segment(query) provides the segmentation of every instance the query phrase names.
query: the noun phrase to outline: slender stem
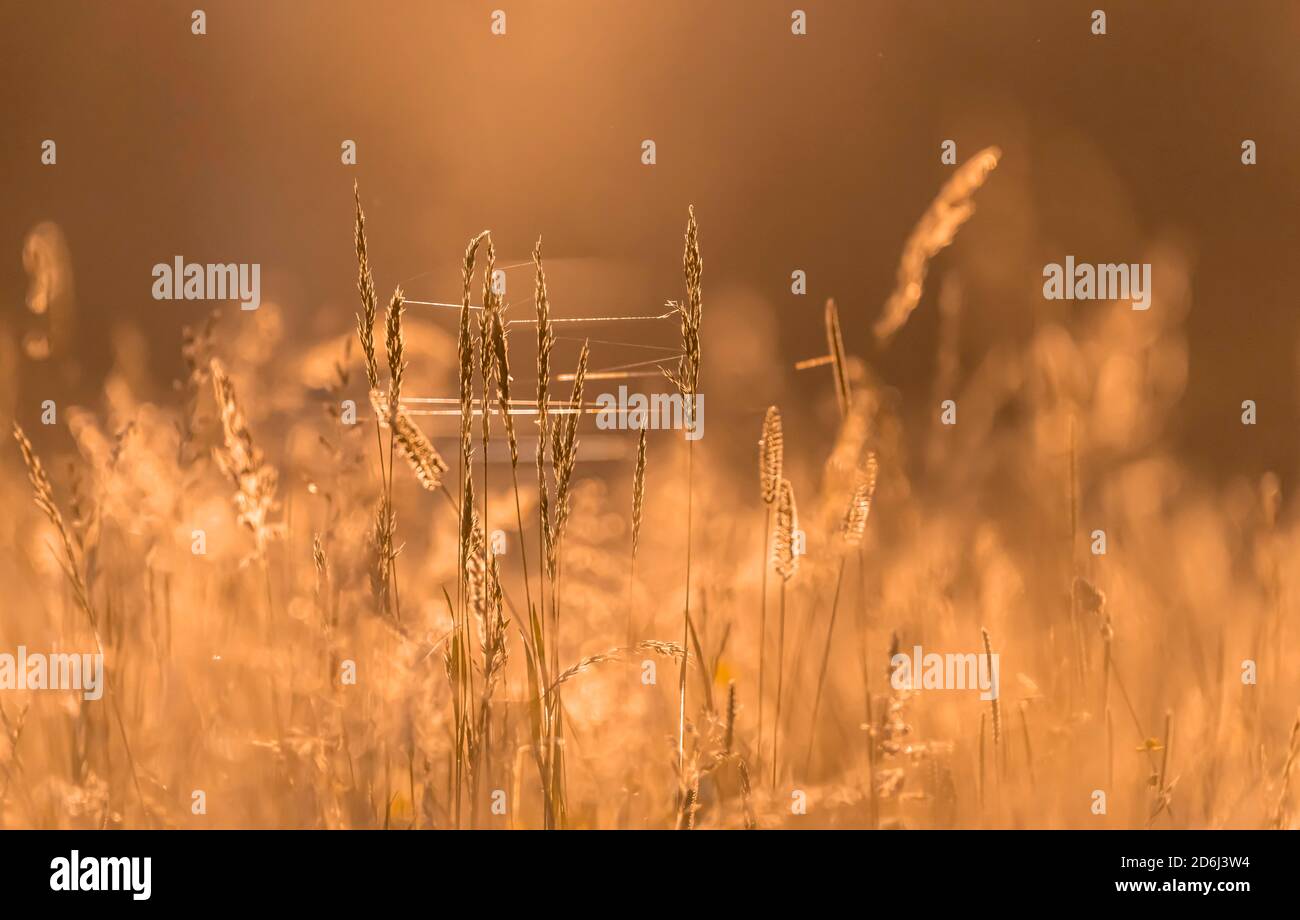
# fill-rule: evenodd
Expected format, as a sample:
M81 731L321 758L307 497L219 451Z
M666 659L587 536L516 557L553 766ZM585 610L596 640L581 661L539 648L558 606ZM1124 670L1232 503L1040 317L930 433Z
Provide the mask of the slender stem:
M636 647L636 635L634 600L635 592L635 585L636 553L634 548L631 555L626 603L627 607L626 627L627 631L626 642L630 661L632 652ZM625 685L625 706L630 708L632 690L635 686L636 674L630 674Z
M627 648L635 647L635 614L633 601L635 590L636 555L634 551L631 556L627 594Z
M385 486L387 497L389 514L392 514L393 461L395 433L390 424L390 439L388 459L388 470L387 481ZM395 556L391 556L388 560L389 578L391 584L396 618L399 623L401 620L401 610L396 571ZM383 462L381 452L381 468Z
M761 587L759 657L758 720L758 732L755 768L760 769L763 746L765 667L767 579L768 563L768 548L772 518L772 508L769 504L765 518L765 524L761 557Z
M683 626L683 659L680 667L679 690L678 757L678 768L679 776L684 778L684 732L688 655L686 651L689 647L689 611L690 605L692 505L693 499L693 441L688 441L688 493L686 559L686 593Z
M814 748L819 706L826 678L838 605L847 556L843 556L839 567L829 621L827 636L821 663L811 718L809 744L804 766L804 774L806 780L810 765Z
M539 675L539 707L541 715L540 734L537 742L539 749L539 765L542 775L543 791L544 829L553 829L554 819L553 787L551 777L551 723L553 719L553 702L540 688L550 685L551 681L547 660L546 613L546 593L549 576L550 557L547 551L546 523L539 509L538 523L540 568L539 579L539 618L541 625L542 642L541 655L538 662ZM547 489L544 478L539 478L539 487ZM544 432L540 437L544 443Z
M783 577L780 587L779 627L778 644L778 669L777 690L773 728L772 789L776 785L781 727L780 719L783 687L784 641L786 613L786 581Z
M517 473L517 464L512 462L512 477L516 509L519 541L522 565L524 570L524 577L527 609L531 612L532 606L528 561L522 516Z
M551 749L551 769L555 800L558 806L555 815L557 828L563 828L564 812L562 795L564 762L561 733L563 725L562 688L557 687L554 694L555 700L555 720L552 732ZM560 538L555 545L556 559L556 572L553 586L552 613L554 629L553 635L556 652L552 660L553 681L558 680L559 668L559 635L558 626L561 603L561 594L563 567L562 545L564 540Z
M381 482L385 496L389 497L389 476L385 466L381 427L377 413L376 412L375 425L378 458ZM389 581L393 582L393 574L391 566L391 560L385 560L385 566L388 572ZM391 513L391 502L387 507ZM382 615L389 611L381 611Z
M456 653L457 667L461 666L462 625L465 611L466 574L465 569L466 558L463 531L463 516L469 511L464 507L466 493L467 475L466 452L462 445L458 462L458 473L460 497L458 504L458 560L457 601L454 613L454 631L458 648ZM464 745L463 722L463 704L462 682L458 675L455 691L456 705L456 737L454 803L455 824L456 830L461 828L461 775Z

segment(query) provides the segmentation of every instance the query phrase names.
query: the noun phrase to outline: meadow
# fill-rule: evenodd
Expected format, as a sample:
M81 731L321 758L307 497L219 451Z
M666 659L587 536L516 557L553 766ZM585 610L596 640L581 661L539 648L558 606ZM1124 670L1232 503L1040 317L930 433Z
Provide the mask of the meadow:
M772 829L781 828L1294 828L1300 677L1293 668L1300 528L1275 475L1216 486L1180 458L1164 427L1187 385L1188 268L1176 250L1154 248L1150 310L1108 301L1076 325L1040 321L1026 345L1000 345L963 367L957 343L979 305L965 302L960 277L935 267L958 232L977 232L976 201L1002 155L991 147L957 167L901 247L897 282L871 323L865 306L820 308L824 356L785 355L790 372L819 375L817 406L798 391L739 426L725 425L709 383L728 373L729 341L709 336L708 215L683 206L682 286L663 308L681 346L646 375L590 368L597 338L547 279L543 241L510 241L511 251L531 249L531 296L509 299L493 284L499 241L485 230L466 245L453 341L425 347L402 290L377 285L360 187L351 209L357 270L355 327L308 348L313 385L263 346L254 325L275 315L213 315L180 342L186 370L167 402L137 399L127 352L103 382L100 406L57 409L75 450L39 450L40 406L19 405L1 473L0 570L9 595L0 617L0 651L103 652L107 685L102 698L35 690L0 692L0 828ZM689 424L695 396L709 398L711 438L620 425L615 462L583 462L604 382L681 396ZM905 391L878 375L873 360L919 309L939 312L939 346L931 388ZM896 686L893 656L915 649L1000 661L1000 692ZM412 392L407 370L438 360L454 395ZM559 364L558 329L585 338L575 361ZM903 405L927 405L923 428Z

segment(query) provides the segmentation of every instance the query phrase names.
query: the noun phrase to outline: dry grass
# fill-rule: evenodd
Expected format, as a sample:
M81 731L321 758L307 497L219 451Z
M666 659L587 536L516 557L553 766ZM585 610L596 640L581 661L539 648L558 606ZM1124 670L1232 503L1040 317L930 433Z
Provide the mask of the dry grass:
M930 260L940 251L952 243L957 231L974 213L973 196L996 167L1002 152L995 146L980 152L959 167L924 214L906 243L901 257L895 288L874 327L876 338L884 341L893 336L906 322L919 303Z
M827 305L812 334L826 337L831 369L817 398L781 390L791 441L774 406L712 406L710 438L695 446L670 432L603 434L627 447L623 463L589 465L581 443L602 342L583 342L568 398L550 393L556 342L540 241L533 249L536 343L491 284L496 245L485 231L465 248L454 366L445 369L461 412L453 431L417 425L410 390L420 385L419 335L399 288L388 301L380 362L376 289L359 193L354 216L360 311L325 388L297 390L241 349L230 321L187 329L175 400L143 402L114 374L100 415L69 406L53 434L24 418L0 482L10 517L0 530L0 570L15 596L0 617L10 647L105 652L108 687L102 703L61 692L0 691L0 827L759 828L788 827L1294 827L1300 681L1292 666L1300 519L1282 500L1278 478L1208 485L1162 436L1160 360L1186 345L1175 312L1152 308L1139 331L1126 305L1098 305L1096 323L1043 327L964 372L951 339L938 371L962 405L962 424L937 432L903 413L897 391L865 363L860 345L892 337L922 301L925 273L965 220L999 154L987 150L956 172L904 248L898 286L873 333L861 312ZM1001 696L893 686L889 659L914 648L1001 659ZM700 237L692 209L685 234L680 356L669 377L682 397L704 386ZM512 363L528 372L536 344L536 477L518 475L532 426L516 427ZM769 567L779 592L774 624L766 616ZM1108 531L1108 553L1087 552L1094 527ZM363 407L357 425L342 424L346 401ZM207 554L191 552L193 531L206 533ZM1245 662L1258 665L1258 683L1242 682ZM750 451L760 435L757 495ZM709 352L727 359L729 343L720 335ZM807 814L792 811L793 793L804 792Z

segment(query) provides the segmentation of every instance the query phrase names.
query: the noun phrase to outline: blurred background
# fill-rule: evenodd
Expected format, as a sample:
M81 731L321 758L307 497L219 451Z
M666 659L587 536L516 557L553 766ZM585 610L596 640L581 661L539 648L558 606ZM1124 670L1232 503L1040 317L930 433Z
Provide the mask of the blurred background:
M824 375L792 373L793 361L825 352L819 318L825 297L838 299L848 348L901 390L904 412L932 413L929 390L908 387L934 377L940 283L948 273L962 276L961 362L970 367L996 342L1023 342L1040 322L1083 323L1096 304L1041 300L1041 267L1048 261L1147 261L1156 245L1177 254L1190 280L1187 390L1168 420L1180 450L1214 476L1275 469L1289 482L1295 465L1297 320L1292 306L1300 161L1295 35L1300 7L1277 3L1107 2L1108 35L1090 34L1091 2L806 2L807 36L790 35L791 2L601 2L311 3L206 2L207 35L190 34L191 2L52 3L0 5L0 168L7 179L0 225L0 409L26 416L33 400L92 401L117 349L146 355L140 397L180 376L180 326L204 317L209 304L151 300L151 265L170 260L261 262L266 316L225 311L230 329L258 327L258 339L282 359L305 342L348 330L356 305L351 233L352 181L361 183L380 295L401 282L412 299L456 301L463 242L484 226L493 229L502 265L526 262L534 240L543 235L558 315L653 312L680 292L681 232L688 202L700 216L711 343L733 339L726 367L706 362L712 425L733 412L755 426L765 405L791 385L826 394ZM995 143L1005 158L977 199L978 214L934 264L919 311L886 351L877 351L868 331L892 285L903 240L952 169L939 161L942 140L956 140L959 162ZM25 308L33 282L21 258L26 240L48 222L64 251L70 278L58 308L70 316L42 361L30 337L48 321ZM1246 452L1235 440L1242 398L1257 400L1261 421ZM40 142L57 140L58 166L40 165ZM1240 165L1242 139L1258 142L1258 166ZM807 271L808 295L790 294L792 270ZM356 140L358 165L340 164L342 140ZM657 165L641 165L642 140L657 142ZM594 351L593 368L626 360L622 353ZM507 35L490 33L491 12L506 10ZM452 314L413 314L452 330ZM529 267L509 277L531 294ZM556 356L571 365L576 344Z

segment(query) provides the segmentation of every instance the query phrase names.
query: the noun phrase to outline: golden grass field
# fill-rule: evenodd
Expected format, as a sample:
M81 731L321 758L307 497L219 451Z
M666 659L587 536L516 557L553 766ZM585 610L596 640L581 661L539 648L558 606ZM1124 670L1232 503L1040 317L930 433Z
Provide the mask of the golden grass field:
M1188 269L1176 248L1147 253L1161 281L1149 312L1110 302L1070 328L1042 319L1024 345L1000 345L961 368L956 344L968 315L959 272L928 271L958 233L978 233L980 187L998 182L993 147L958 166L900 250L898 284L879 310L815 313L827 357L810 362L815 404L799 393L724 427L722 401L709 405L714 436L690 442L675 431L596 433L589 410L595 394L620 381L596 374L598 344L552 353L568 293L547 280L542 242L509 240L510 252L531 252L530 282L513 306L488 284L501 240L475 236L464 253L458 325L431 345L371 267L384 259L367 245L364 182L337 220L356 224L356 312L282 362L260 342L275 306L186 328L185 374L166 401L139 398L131 349L119 349L96 408L58 407L62 441L43 431L40 406L20 403L2 477L0 649L103 651L109 687L98 702L71 692L0 692L0 828L1249 828L1294 827L1300 679L1293 666L1300 527L1273 475L1217 487L1179 459L1163 426L1187 384ZM656 378L630 378L650 392L700 393L727 374L731 342L709 329L709 215L683 204L683 278L666 321L682 345ZM990 703L971 690L895 689L889 656L917 645L934 652L1000 656L1001 695ZM899 390L872 363L914 311L939 311L939 350L930 386ZM405 371L435 361L449 415L425 417ZM588 462L583 445L617 443L614 461ZM928 406L929 426L905 422L902 401ZM956 400L957 424L941 424L942 400ZM1106 531L1107 553L1094 554L1094 530ZM58 289L57 259L41 284Z

